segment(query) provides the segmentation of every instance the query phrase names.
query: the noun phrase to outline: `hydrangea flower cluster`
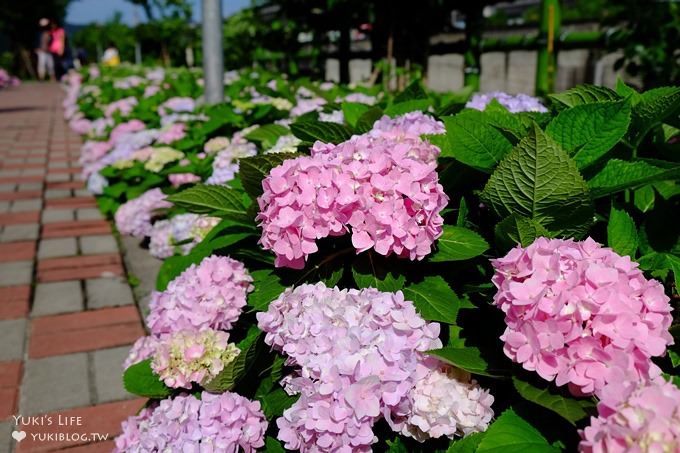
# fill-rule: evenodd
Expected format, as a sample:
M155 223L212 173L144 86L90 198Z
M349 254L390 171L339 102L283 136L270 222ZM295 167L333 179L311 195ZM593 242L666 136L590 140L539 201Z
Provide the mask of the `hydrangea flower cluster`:
M358 92L348 94L344 97L344 101L349 102L353 102L365 104L370 105L374 105L377 101L377 97ZM335 102L342 102L343 100L342 98L338 98Z
M299 449L303 451L338 451L339 447L351 445L353 451L370 451L370 446L375 440L371 426L383 416L394 430L409 432L409 425L425 426L428 422L432 430L419 436L419 440L432 436L460 434L485 429L492 415L490 407L493 398L472 383L462 384L454 395L442 396L453 388L448 379L430 380L425 386L417 387L417 380L423 378L423 370L437 362L422 355L427 350L440 347L439 324L424 322L410 301L405 300L402 293L385 293L372 288L361 290L341 290L318 283L287 290L269 305L268 312L257 313L258 325L265 333L265 342L288 356L287 364L300 366L300 377L285 378L285 388L290 393L300 393L300 399L276 421L280 429L279 437L288 449ZM447 408L445 414L437 414L443 407Z
M151 368L168 387L175 388L191 388L193 383L203 384L211 380L240 354L240 350L233 344L229 342L229 334L225 332L209 329L199 331L187 330L181 330L169 335L165 335L160 338L155 350L151 364Z
M297 152L297 147L302 141L298 138L291 134L287 134L279 137L273 147L265 151L264 154L292 153Z
M119 139L125 134L141 131L146 128L145 124L142 121L135 119L122 123L121 123L113 128L110 134L110 139L109 139L111 143L118 143Z
M449 200L438 181L436 158L440 151L434 145L413 136L414 130L431 130L430 120L402 118L382 123L382 129L354 137L336 146L317 142L312 149L312 155L284 161L280 166L274 168L263 181L263 195L258 198L260 210L257 218L263 231L259 244L277 254L275 265L302 268L308 255L317 251L316 240L324 237L342 235L351 229L353 246L360 252L373 248L379 253L385 255L395 254L412 260L421 259L430 253L432 244L442 233L443 218L439 214Z
M186 329L200 330L207 328L229 330L240 315L246 304L246 295L253 290L252 279L241 262L228 257L211 256L204 259L200 264L191 266L169 283L165 291L152 293L147 324L152 334L159 335Z
M659 377L640 384L622 381L610 383L600 393L600 401L598 405L599 417L591 417L591 425L581 432L582 440L579 446L580 451L586 453L619 453L636 451L645 452L680 452L680 388Z
M160 144L169 144L174 142L180 140L186 136L186 125L183 123L173 123L162 128L157 138L156 142Z
M134 96L130 96L108 104L104 110L104 113L107 118L111 118L113 114L117 112L123 117L127 117L138 103L138 100Z
M191 184L196 183L201 181L201 177L197 175L190 173L176 173L168 175L168 179L173 187L179 187L185 184Z
M223 184L233 179L239 168L237 160L241 158L253 156L257 154L257 148L255 144L245 139L245 135L250 132L253 128L248 128L234 134L231 140L221 137L207 142L204 147L205 151L209 153L217 152L212 165L213 171L210 177L206 180L206 184L211 185Z
M171 203L165 200L166 196L159 188L155 188L146 192L139 197L129 201L120 206L115 215L115 220L116 226L122 234L130 235L140 239L150 235L152 230L151 220L155 210L172 207Z
M161 116L165 116L173 112L194 112L196 105L195 99L188 97L174 97L169 99L162 104L158 108L158 114Z
M329 113L319 112L319 120L323 122L330 122L340 124L344 124L345 121L343 112L340 110L335 110Z
M188 254L220 220L219 218L199 215L191 213L186 213L177 215L169 219L161 220L154 223L152 229L150 236L149 250L151 255L157 258L162 259L172 256L178 247L182 255Z
M498 91L486 93L480 93L473 95L471 99L466 103L466 107L478 110L483 111L494 98L511 113L526 112L548 112L547 108L541 103L539 99L522 93L514 95Z
M430 135L445 134L446 130L443 123L420 111L414 111L392 118L386 115L374 123L369 135L375 138L393 138L399 140L411 138L416 139L425 134Z
M145 169L152 172L157 173L163 169L166 164L180 160L185 156L183 152L174 149L170 147L165 146L163 147L153 148L150 158L146 162L144 166Z
M158 406L144 409L138 415L129 417L122 425L123 431L116 439L115 453L138 453L154 451L176 451L209 452L216 451L234 453L241 451L251 453L264 446L264 440L267 423L258 401L251 401L235 393L227 392L217 395L202 391L200 399L192 395L181 395L161 401Z
M297 104L290 111L290 116L294 118L313 111L317 111L321 110L323 106L327 103L325 99L318 97L314 97L310 99L298 99Z
M102 194L105 188L109 185L107 179L103 176L98 173L92 173L87 179L87 190L96 195Z
M581 241L539 238L527 248L517 247L502 258L491 261L496 271L492 281L498 289L493 302L504 311L507 328L501 338L505 343L504 350L507 356L548 380L555 379L557 386L568 384L573 394L590 394L603 388L606 383L622 380L637 381L658 375L660 370L649 358L663 355L667 346L673 342L668 329L672 321L670 305L662 284L655 280L647 280L630 257L622 257L590 239Z
M130 366L150 358L155 354L159 341L157 337L153 336L145 336L137 339L128 354L123 364L123 369L127 369Z

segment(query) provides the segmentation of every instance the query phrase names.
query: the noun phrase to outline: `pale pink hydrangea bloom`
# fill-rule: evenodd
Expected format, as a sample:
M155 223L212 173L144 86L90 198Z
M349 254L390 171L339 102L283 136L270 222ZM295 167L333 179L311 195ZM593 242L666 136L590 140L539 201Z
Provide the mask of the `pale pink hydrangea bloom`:
M150 235L149 250L150 255L159 259L164 259L174 255L175 251L175 247L173 243L172 232L172 228L170 220L164 219L155 222L152 226Z
M383 137L399 139L410 138L420 138L421 135L436 135L446 133L445 127L443 123L420 111L414 111L392 118L385 116L375 122L369 134L373 137Z
M122 434L116 438L115 453L141 453L155 451L218 452L236 453L240 451L251 453L264 446L264 440L267 423L258 401L251 401L235 393L229 392L218 394L202 392L199 399L192 395L180 395L173 398L163 400L155 407L145 409L138 415L130 417L122 423Z
M123 123L118 124L120 125L115 126L111 132L109 141L112 143L117 143L118 140L122 135L133 132L137 132L145 129L146 127L142 121L135 119Z
M680 452L680 389L660 376L650 381L634 382L618 381L607 385L600 393L601 400L598 405L599 417L591 417L591 424L580 433L583 439L579 445L579 451L586 453L662 452Z
M168 387L175 388L191 388L193 383L204 384L212 379L239 355L240 351L235 345L229 342L229 334L225 332L209 329L199 331L181 330L160 337L151 362L151 368Z
M158 114L161 116L165 116L173 112L191 112L195 110L196 104L195 99L188 97L174 97L169 99L162 104L158 108Z
M494 413L491 407L495 398L486 390L480 387L467 372L442 363L434 359L427 359L419 363L416 373L415 386L409 395L412 403L410 412L406 418L401 433L422 442L430 438L464 436L487 429L493 417Z
M186 136L186 125L183 123L173 123L161 129L159 134L156 140L156 143L165 144L170 144L176 141L180 140Z
M107 141L99 141L87 140L81 148L81 154L79 159L79 163L84 164L92 163L97 161L105 155L112 149L112 145Z
M129 353L123 364L123 369L126 369L132 365L143 361L152 357L155 353L158 342L158 338L153 336L144 336L137 339L131 348Z
M201 177L197 175L190 173L175 173L168 175L168 179L173 187L178 187L185 184L189 184L196 183L201 181Z
M104 111L105 116L109 118L113 116L114 113L118 112L123 118L129 115L138 103L138 101L135 97L131 96L111 103L107 105Z
M493 398L470 381L451 383L449 379L427 378L437 360L423 357L425 351L441 347L438 323L426 323L417 313L412 302L404 300L403 293L385 293L372 288L360 290L341 290L318 283L287 290L271 303L267 311L257 314L258 326L266 333L265 342L288 356L288 365L300 365L300 377L289 377L284 380L288 393L301 393L301 398L276 421L280 429L279 438L286 443L286 448L310 451L345 451L370 451L370 446L375 440L371 426L383 416L395 431L413 433L415 425L428 430L415 437L419 440L442 435L465 434L485 429L493 413L489 408ZM446 396L442 395L454 389L457 394ZM424 379L426 384L418 386L418 381ZM441 406L448 409L440 414Z
M179 249L179 253L186 255L191 251L220 220L219 218L188 213L176 215L168 220L162 220L154 223L151 231L149 249L152 256L160 259L164 259L175 254L176 250ZM181 242L181 245L176 245Z
M204 150L209 153L216 153L212 166L213 171L211 175L206 181L206 185L214 185L223 184L233 179L239 170L238 159L257 155L257 148L255 144L247 140L245 136L251 131L258 127L254 126L242 130L234 134L230 140L223 137L215 138L205 143Z
M360 252L373 248L382 255L395 254L412 260L424 258L431 251L432 243L442 235L443 218L439 214L449 201L439 182L436 167L436 158L440 152L438 148L412 135L412 122L408 127L398 133L386 126L384 131L356 136L339 145L316 143L312 150L312 155L284 161L280 166L274 168L263 181L263 195L258 198L260 209L257 219L263 229L260 245L276 254L276 266L303 268L308 255L317 251L316 240L329 236L336 236L351 232L353 245Z
M145 88L143 95L144 98L152 97L153 96L159 92L160 92L160 87L156 85L150 85Z
M147 324L152 334L159 335L182 329L200 330L207 328L229 330L238 318L246 304L246 295L253 290L252 279L242 263L228 257L211 256L204 259L199 265L194 264L169 283L165 291L152 293Z
M155 188L146 192L139 197L129 201L120 206L115 214L115 220L116 226L122 234L130 235L140 239L150 235L152 228L151 220L156 210L171 207L171 203L165 200L166 196L159 188Z
M584 241L539 238L527 248L517 247L502 258L491 261L496 271L492 280L498 289L494 303L504 311L507 328L501 338L505 343L504 351L508 357L547 380L554 380L558 386L568 384L573 394L588 394L599 391L606 383L624 379L637 380L657 376L661 371L649 358L661 356L673 341L668 329L672 321L670 305L662 284L655 280L647 280L629 256L622 257L589 238Z

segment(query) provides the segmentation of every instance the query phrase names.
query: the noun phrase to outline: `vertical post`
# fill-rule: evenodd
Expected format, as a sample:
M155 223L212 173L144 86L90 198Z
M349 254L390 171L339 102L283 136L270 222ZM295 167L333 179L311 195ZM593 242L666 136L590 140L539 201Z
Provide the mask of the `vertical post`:
M221 4L221 0L202 0L203 56L204 84L204 98L206 104L214 104L223 102L224 98L224 87L223 76L224 70L222 37L223 33L222 29L223 25L222 17Z
M138 40L136 43L135 41L135 64L137 65L141 65L142 61L141 45Z
M473 4L468 7L465 12L466 16L465 21L465 33L466 49L464 55L464 86L471 86L474 91L479 91L480 87L481 61L481 46L483 27L483 5Z
M539 47L537 61L535 92L536 95L545 95L554 91L555 82L557 67L556 46L556 40L560 32L561 15L560 10L559 0L541 0L541 11L539 35Z

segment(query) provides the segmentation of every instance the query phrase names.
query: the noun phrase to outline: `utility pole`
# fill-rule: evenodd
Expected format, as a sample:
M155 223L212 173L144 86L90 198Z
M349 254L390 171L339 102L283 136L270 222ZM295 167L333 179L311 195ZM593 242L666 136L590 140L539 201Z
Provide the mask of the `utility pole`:
M202 0L203 56L204 84L204 100L206 104L215 104L223 102L224 98L224 84L223 79L224 69L222 36L223 38L223 26L221 6L221 0Z
M537 59L535 94L540 96L548 94L554 91L557 68L556 44L560 33L561 14L559 0L541 0L541 11L539 35L539 47Z

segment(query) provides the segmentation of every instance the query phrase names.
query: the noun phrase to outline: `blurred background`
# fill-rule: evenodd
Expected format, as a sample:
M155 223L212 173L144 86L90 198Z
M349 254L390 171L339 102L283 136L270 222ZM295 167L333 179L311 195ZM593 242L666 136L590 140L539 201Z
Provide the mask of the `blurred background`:
M225 69L260 66L290 74L347 83L383 83L394 89L402 88L408 79L419 75L434 91L453 91L468 86L481 91L501 90L513 93L546 94L542 91L562 90L584 82L613 87L618 76L640 89L680 83L680 3L676 0L519 0L510 2L455 0L223 0ZM35 78L35 49L38 36L38 22L43 16L64 25L67 35L67 61L77 65L98 61L107 48L115 46L124 62L171 66L201 67L201 0L0 0L0 65L23 78ZM545 59L539 52L550 49Z

